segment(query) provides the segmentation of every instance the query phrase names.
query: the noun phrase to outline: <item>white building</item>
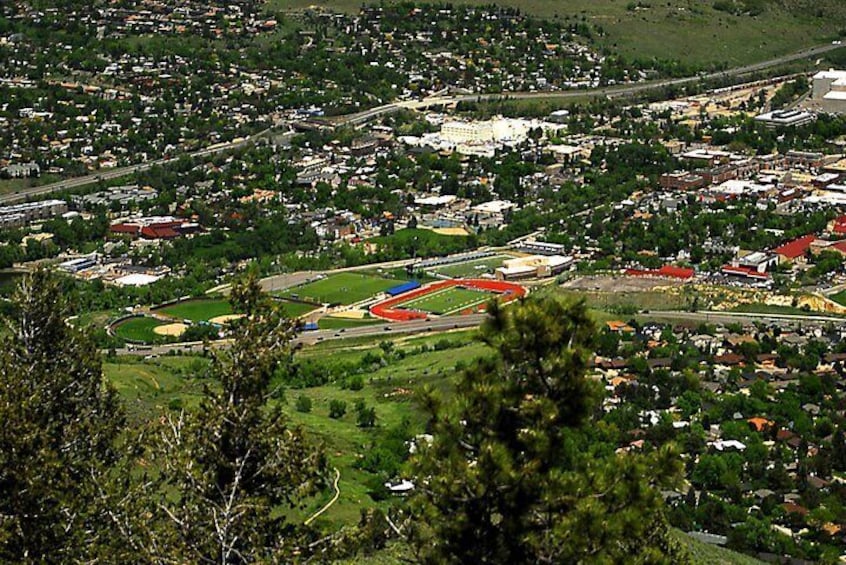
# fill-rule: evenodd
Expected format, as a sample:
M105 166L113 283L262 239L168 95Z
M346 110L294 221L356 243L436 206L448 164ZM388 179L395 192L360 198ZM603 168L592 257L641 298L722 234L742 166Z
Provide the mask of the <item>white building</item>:
M833 70L821 71L814 75L812 85L812 91L811 96L805 104L805 107L829 113L846 113L846 70Z
M557 275L570 268L574 265L574 258L570 256L553 255L551 256L535 255L533 256L516 258L503 261L503 266L496 269L495 275L498 280L511 280L527 278L543 278Z
M795 110L778 110L761 114L755 117L755 121L762 124L766 127L772 129L779 127L794 127L808 124L816 121L816 115L809 111Z

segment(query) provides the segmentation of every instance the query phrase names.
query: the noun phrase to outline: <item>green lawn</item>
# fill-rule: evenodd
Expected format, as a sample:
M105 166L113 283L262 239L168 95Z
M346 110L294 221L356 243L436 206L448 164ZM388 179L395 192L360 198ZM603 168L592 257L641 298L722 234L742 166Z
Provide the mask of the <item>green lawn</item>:
M62 179L59 175L46 174L39 177L32 178L10 179L0 179L0 194L8 194L19 191L52 183Z
M731 309L730 312L752 313L765 314L780 314L806 316L822 316L827 317L832 316L836 318L839 314L824 312L805 310L796 307L764 304L741 304ZM831 298L839 302L832 296Z
M449 288L429 294L401 304L402 309L418 310L435 314L448 314L486 302L492 298L493 294L481 291L457 287L449 287Z
M160 321L152 318L144 317L133 317L121 323L115 327L115 334L119 337L126 340L145 343L161 342L163 338L153 332L154 328L164 324Z
M337 527L354 525L359 520L361 507L387 506L391 501L375 502L367 493L376 475L356 468L356 462L387 428L397 426L407 417L415 434L424 431L425 421L411 392L427 385L442 390L449 390L457 362L465 363L487 352L486 346L473 338L475 332L461 332L447 335L430 335L396 339L394 348L405 352L402 358L395 356L386 364L380 363L369 368L360 367L366 354L381 353L378 342L371 338L367 344L355 346L345 342L308 347L297 353L297 357L314 360L327 368L343 364L358 367L352 375L361 375L365 386L356 392L335 383L303 389L286 389L283 409L293 425L301 425L314 440L324 444L330 465L339 468L341 497L319 520L323 526ZM197 407L202 394L203 376L209 360L193 356L164 356L148 361L126 356L104 364L105 374L118 390L126 404L131 424L158 417L163 411ZM357 427L354 405L359 398L376 409L377 427L370 429ZM318 510L333 494L328 488L323 494L305 502L304 508L290 512L292 519L303 519ZM329 402L334 399L347 402L347 414L338 420L328 418ZM300 394L312 399L311 413L297 412L294 407ZM434 344L447 340L452 345L447 349L434 350Z
M748 556L720 547L707 544L694 539L679 530L673 528L670 535L677 540L690 554L693 562L698 565L762 565L763 562Z
M846 306L846 289L835 294L829 296L827 297L841 305Z
M713 2L704 0L668 0L660 2L640 2L641 8L631 9L636 3L623 0L570 0L563 2L532 0L498 0L496 4L515 7L526 13L562 21L585 21L603 32L596 40L599 46L618 52L628 58L678 60L685 64L725 64L733 66L765 60L813 45L828 42L836 38L846 18L846 3L841 0L792 0L788 2L769 1L760 15L734 15L713 9ZM268 0L268 11L300 9L316 6L352 13L357 12L363 4L357 0ZM489 4L488 0L458 0L453 4Z
M590 308L605 311L625 311L629 309L633 311L652 310L678 310L686 308L689 302L687 298L679 294L672 294L660 291L638 291L606 292L559 289L555 292L560 296L574 300L584 299Z
M203 321L207 321L215 317L232 314L232 308L228 301L221 299L197 299L195 300L190 300L156 310L157 313L173 317L179 320L190 320L194 322Z
M156 359L142 360L136 357L124 357L104 363L104 372L107 378L115 387L124 401L131 424L140 423L156 416L167 408L193 407L198 404L202 391L202 374L209 361L201 357L164 357Z
M293 318L298 318L313 311L318 308L315 305L285 300L279 300L278 304L287 316Z
M501 267L503 261L512 257L505 255L498 255L480 259L459 263L433 267L427 271L455 278L471 278L480 276L487 273L493 273L497 267Z
M288 289L280 293L280 297L290 297L322 303L348 305L364 300L407 281L402 280L381 278L352 272L332 274L325 278Z

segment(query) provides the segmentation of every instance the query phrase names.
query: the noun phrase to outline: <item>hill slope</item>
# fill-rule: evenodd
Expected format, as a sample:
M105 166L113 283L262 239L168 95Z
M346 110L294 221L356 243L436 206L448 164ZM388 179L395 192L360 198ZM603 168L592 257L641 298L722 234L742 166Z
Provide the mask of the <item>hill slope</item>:
M677 59L690 64L722 64L733 66L764 60L809 46L833 40L846 30L846 3L839 0L596 0L495 0L497 4L515 7L537 16L560 19L583 19L602 29L606 35L599 41L602 45L630 57ZM294 10L315 6L349 12L356 12L362 5L361 0L268 0L269 10ZM488 4L488 0L455 0L454 4Z

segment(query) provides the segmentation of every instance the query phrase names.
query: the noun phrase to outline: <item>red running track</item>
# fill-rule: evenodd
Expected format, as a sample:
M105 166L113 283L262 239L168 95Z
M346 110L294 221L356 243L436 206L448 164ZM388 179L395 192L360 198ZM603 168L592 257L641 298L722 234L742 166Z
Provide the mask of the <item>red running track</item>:
M508 296L509 301L525 296L527 291L524 287L510 282L479 279L457 279L445 281L436 282L407 293L383 301L371 307L370 311L374 316L393 321L405 321L425 319L431 314L425 312L395 308L401 304L428 294L451 287L459 286L467 288L487 291ZM471 311L461 313L473 313Z

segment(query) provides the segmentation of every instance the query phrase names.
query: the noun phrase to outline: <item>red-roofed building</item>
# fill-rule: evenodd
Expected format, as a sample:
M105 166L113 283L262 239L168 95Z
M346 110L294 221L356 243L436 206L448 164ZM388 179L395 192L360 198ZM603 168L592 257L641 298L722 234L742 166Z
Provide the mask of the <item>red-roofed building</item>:
M180 235L173 227L165 225L144 226L140 231L140 236L145 239L174 239L179 237Z
M828 231L834 234L841 235L846 235L846 215L838 217L834 219L829 223L827 227Z
M151 216L153 217L138 218L111 225L110 232L116 235L127 235L133 238L156 239L174 239L200 230L199 224L187 223L182 220L169 216Z
M121 235L128 235L132 237L138 237L140 230L140 226L133 224L122 224L117 224L111 225L109 229L112 234Z
M774 249L774 252L778 255L780 263L791 262L804 258L808 252L812 243L816 240L816 236L810 234L784 244Z
M738 276L756 280L770 280L770 274L766 272L761 272L751 267L728 265L724 265L721 269L722 273L727 275Z

